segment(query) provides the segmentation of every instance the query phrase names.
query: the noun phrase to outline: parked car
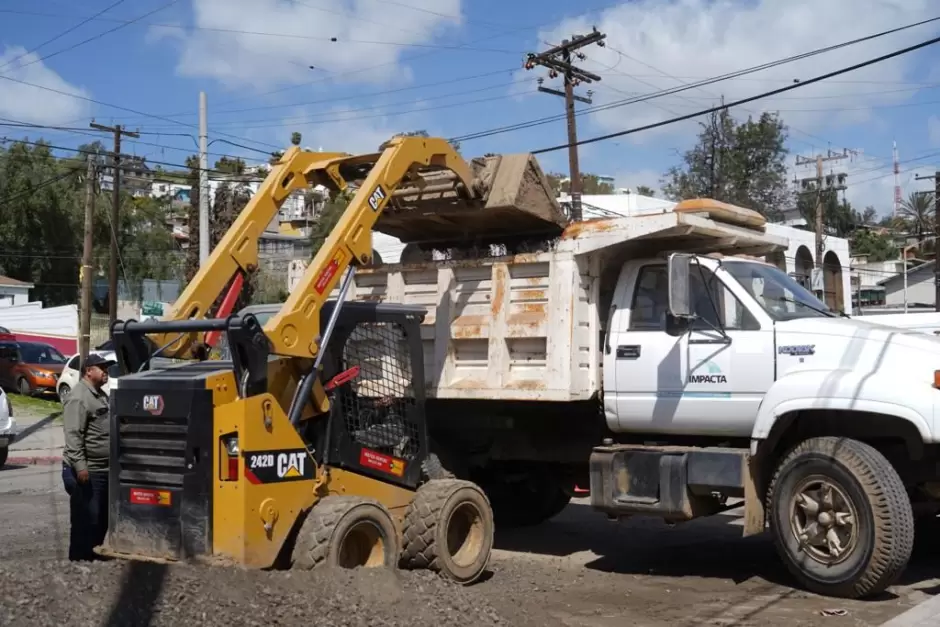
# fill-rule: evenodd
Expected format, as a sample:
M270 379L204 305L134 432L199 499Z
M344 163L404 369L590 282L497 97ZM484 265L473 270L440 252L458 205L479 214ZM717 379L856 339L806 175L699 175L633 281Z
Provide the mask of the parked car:
M7 327L0 326L0 341L16 341L16 337L14 333L12 333Z
M12 406L4 391L0 388L0 469L4 466L8 457L9 447L13 442L15 438L14 430L15 432L16 423L13 417L13 411Z
M79 382L81 378L80 368L80 354L76 354L69 357L61 372L56 389L57 394L61 402L65 403L72 390ZM106 394L110 393L111 380L119 376L119 368L116 363L109 368L109 380L102 388ZM109 360L116 360L116 354L111 351L94 350L90 352Z
M0 341L0 386L15 389L24 395L55 392L59 376L67 360L56 348L49 344L38 342Z

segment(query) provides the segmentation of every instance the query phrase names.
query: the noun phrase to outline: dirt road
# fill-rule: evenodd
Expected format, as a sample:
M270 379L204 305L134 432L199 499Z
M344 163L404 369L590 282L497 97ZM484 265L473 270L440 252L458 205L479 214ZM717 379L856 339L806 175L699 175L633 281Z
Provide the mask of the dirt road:
M0 625L145 625L200 624L277 625L511 625L601 627L631 625L679 627L697 625L812 625L843 626L878 625L940 591L940 540L937 533L918 540L915 559L901 583L878 601L850 602L817 597L791 588L791 581L778 562L768 537L741 539L736 519L730 515L672 528L650 521L611 524L581 503L574 504L555 520L535 529L499 534L491 571L485 581L466 589L452 587L424 573L348 573L332 580L308 574L253 572L185 566L167 568L119 563L78 566L65 562L68 510L56 467L34 467L0 470L0 504L4 512L0 530Z

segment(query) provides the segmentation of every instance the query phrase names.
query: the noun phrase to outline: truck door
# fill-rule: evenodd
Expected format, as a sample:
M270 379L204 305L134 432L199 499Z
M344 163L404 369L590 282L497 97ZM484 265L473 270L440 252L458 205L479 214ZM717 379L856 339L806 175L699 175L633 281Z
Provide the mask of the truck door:
M697 317L683 336L688 358L684 392L674 420L684 433L710 435L749 436L761 401L774 380L774 339L772 327L762 328L760 323L728 286L711 270L703 265L693 264L691 270L692 303Z
M621 431L706 435L749 436L762 396L774 381L773 328L764 329L729 288L708 268L693 263L691 278L695 311L699 317L687 328L676 328L667 320L668 288L666 264L662 262L650 262L624 273L622 286L614 300L618 308L611 320L610 351L605 360L605 380L606 409L611 427Z
M616 309L612 317L608 352L605 356L605 409L608 414L608 424L617 431L658 431L661 426L667 429L673 420L677 404L682 395L686 357L680 338L666 334L666 317L668 301L667 269L664 262L651 262L630 268L622 274L622 281L615 297Z

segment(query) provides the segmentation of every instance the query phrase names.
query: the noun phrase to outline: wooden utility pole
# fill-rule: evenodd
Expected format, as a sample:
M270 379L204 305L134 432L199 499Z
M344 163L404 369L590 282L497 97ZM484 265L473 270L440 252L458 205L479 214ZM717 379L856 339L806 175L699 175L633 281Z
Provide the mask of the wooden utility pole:
M933 177L927 176L915 176L915 180L920 180L934 178L935 188L933 193L934 199L934 248L935 252L934 259L935 306L935 311L940 312L940 253L940 222L940 171L936 171Z
M823 163L842 159L850 157L850 151L846 148L841 154L828 150L826 155L819 154L814 158L803 158L797 155L796 160L797 166L815 162L816 166L815 186L814 191L816 196L815 215L815 274L822 273L824 261L824 220L825 200L823 192L835 192L844 190L845 186L841 181L829 180L824 187ZM816 280L811 281L811 287L814 283L819 287L815 290L819 298L825 302L825 289L823 277L819 276ZM804 184L808 181L813 180L813 176L801 179Z
M602 80L600 76L579 68L572 64L572 52L594 43L603 48L606 35L594 29L590 35L575 35L569 40L563 40L561 44L539 54L528 53L524 66L527 71L537 66L549 68L549 78L555 78L560 74L564 79L564 91L555 90L541 86L544 79L539 78L539 91L565 98L569 151L570 186L571 208L570 217L572 221L580 221L582 217L581 193L582 189L578 158L577 133L575 114L575 100L591 104L590 91L588 97L574 95L574 88L582 82L589 83ZM582 52L574 52L581 61L586 58Z
M81 304L80 333L80 361L83 365L90 351L90 339L92 288L93 221L94 207L95 167L95 155L87 154L86 192L84 226L83 254L80 275L81 291L80 300Z
M121 138L123 134L136 139L141 136L137 133L124 130L120 124L110 127L92 122L90 126L95 129L105 131L112 132L114 136L114 144L112 156L113 169L112 184L112 204L110 216L110 227L111 237L109 267L109 325L117 319L118 273L118 249L117 234L119 227L119 216L121 173Z

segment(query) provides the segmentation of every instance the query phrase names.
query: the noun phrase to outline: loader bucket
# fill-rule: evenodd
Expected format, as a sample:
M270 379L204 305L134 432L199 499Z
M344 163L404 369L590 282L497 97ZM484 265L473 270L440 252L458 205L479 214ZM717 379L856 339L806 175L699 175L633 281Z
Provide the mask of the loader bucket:
M458 177L448 170L420 173L416 181L395 191L389 204L375 226L376 230L398 238L403 242L454 246L471 242L490 243L536 238L559 237L567 223L567 218L556 200L546 177L532 153L488 156L474 159L470 163L473 179L470 190L463 189Z

